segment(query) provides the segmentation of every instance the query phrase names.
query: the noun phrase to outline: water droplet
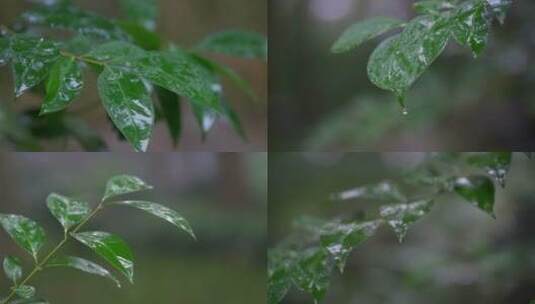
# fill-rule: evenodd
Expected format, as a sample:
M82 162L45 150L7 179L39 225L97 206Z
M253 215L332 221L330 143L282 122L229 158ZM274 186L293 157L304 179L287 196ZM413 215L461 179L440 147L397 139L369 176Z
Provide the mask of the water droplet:
M403 107L401 111L402 113L402 115L407 116L409 113L407 107Z

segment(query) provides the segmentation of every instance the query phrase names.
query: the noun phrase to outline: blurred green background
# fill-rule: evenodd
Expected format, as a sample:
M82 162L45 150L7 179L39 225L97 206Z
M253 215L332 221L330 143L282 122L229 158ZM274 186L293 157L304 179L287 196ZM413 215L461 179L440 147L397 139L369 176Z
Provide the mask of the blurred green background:
M377 234L353 251L348 260L344 274L335 273L331 280L331 286L323 303L330 304L364 303L369 304L449 304L453 303L466 304L479 303L498 304L511 303L526 304L535 298L535 192L533 185L535 174L535 161L529 161L522 153L515 153L505 189L497 187L495 210L497 217L496 221L454 194L441 196L429 214L410 227L405 241L400 245L393 231L386 227L380 228ZM367 201L330 201L329 196L334 193L386 179L396 181L407 170L424 159L425 153L270 153L269 172L269 201L268 214L269 246L273 247L292 231L292 222L300 216L313 216L328 219L340 217L357 217L367 210L378 207L377 202ZM309 296L294 290L281 303L292 304L313 303ZM414 190L403 188L405 192Z
M409 115L403 116L393 95L376 87L368 80L366 67L369 56L381 39L376 39L346 54L330 54L330 47L345 29L353 23L375 16L388 16L407 20L415 15L412 9L413 0L275 0L270 3L270 81L269 134L270 148L277 151L441 151L533 150L535 146L535 102L533 97L535 78L535 18L535 1L514 1L503 27L493 23L488 47L480 58L474 59L470 51L451 42L445 51L408 93L407 100Z
M49 193L55 192L85 200L95 205L102 196L107 179L116 174L134 174L156 187L152 191L131 196L158 202L176 210L188 219L198 237L197 243L173 226L157 218L134 209L117 207L106 209L89 224L85 229L113 232L123 238L131 247L135 255L135 286L123 281L123 289L117 289L111 281L69 269L52 269L38 275L31 284L37 287L38 293L53 303L115 303L189 303L229 303L265 303L265 294L267 226L266 217L267 153L238 154L230 153L213 154L209 153L154 154L150 157L134 154L85 153L16 153L0 153L0 213L22 214L35 220L45 227L48 235L46 252L63 237L60 226L47 210L45 200ZM31 258L15 245L2 230L0 234L0 260L8 254L22 256L29 272ZM88 249L72 240L63 252L91 259L103 265L107 265ZM0 295L6 295L9 284L2 274L0 278Z
M210 56L220 62L232 68L251 85L258 98L257 102L252 100L226 78L223 83L227 98L240 117L249 141L243 141L225 121L218 122L208 136L206 142L202 143L200 131L187 103L183 103L183 131L178 149L182 151L267 151L267 63L256 60L239 60L223 56ZM239 29L257 32L266 35L267 31L267 1L236 0L232 1L206 0L157 0L159 7L159 15L156 31L164 38L184 47L192 47L207 35L224 30ZM89 71L84 74L85 85L81 96L69 107L71 114L79 116L101 135L112 151L131 151L131 147L126 142L119 141L108 120L97 93L95 72ZM39 106L43 100L39 95L27 93L14 103L13 86L10 69L5 66L0 68L0 105L13 107L17 111L28 110ZM75 4L105 16L115 18L120 17L119 0L109 1L74 0ZM1 0L0 24L11 24L19 14L32 7L28 1L14 0ZM174 149L166 125L162 122L155 127L149 151L169 151ZM47 142L46 148L51 151L80 150L79 146L72 141L66 143L62 140Z

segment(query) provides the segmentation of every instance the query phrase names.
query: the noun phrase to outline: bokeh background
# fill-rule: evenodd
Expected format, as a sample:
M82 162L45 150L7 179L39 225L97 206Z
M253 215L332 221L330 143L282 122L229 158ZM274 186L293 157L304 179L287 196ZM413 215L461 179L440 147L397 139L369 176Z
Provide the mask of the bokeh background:
M171 225L135 209L119 207L106 209L84 229L112 232L120 236L130 245L135 255L135 286L123 281L123 288L118 290L111 281L70 269L52 269L38 275L32 284L37 287L38 293L53 303L108 303L119 304L174 303L203 304L221 303L236 304L265 303L266 287L266 256L267 230L266 215L267 155L263 153L238 154L228 153L215 154L207 153L155 154L151 157L134 154L87 153L17 154L0 153L0 213L22 214L39 222L48 233L47 251L63 237L61 227L46 209L45 199L49 193L55 192L85 200L94 204L100 200L107 180L110 176L123 173L136 175L156 187L153 191L132 195L132 197L159 202L176 210L188 219L198 238L197 242ZM31 258L15 245L2 230L0 234L0 259L9 254L24 257L25 270L29 271ZM109 268L105 262L83 246L71 241L63 252L91 259ZM0 280L0 294L6 295L9 284L2 274Z
M231 82L225 79L223 83L227 98L240 117L249 141L244 141L237 135L229 124L223 121L217 123L208 136L206 142L202 142L200 131L187 103L183 102L183 133L178 149L182 151L267 151L267 63L255 60L238 60L223 56L210 56L219 62L231 67L250 84L258 99L254 101L242 92ZM223 30L238 29L253 31L266 35L267 31L267 1L256 1L240 0L230 1L208 0L158 0L160 16L157 21L157 32L163 37L185 47L193 46L207 35ZM124 142L119 141L108 120L97 93L95 72L87 71L84 75L85 83L82 95L70 106L70 111L85 121L102 136L112 151L132 151L131 147ZM17 112L37 107L43 101L40 96L27 93L14 104L13 87L9 67L0 67L0 105L13 107ZM89 0L75 0L75 4L108 17L116 18L120 17L119 1ZM30 1L10 0L1 0L0 24L11 24L19 14L32 7ZM165 122L157 123L151 142L150 151L169 151L174 149ZM72 140L66 143L62 140L49 141L45 148L52 151L81 150Z
M535 18L535 3L531 1L514 1L504 25L493 23L488 47L478 59L473 58L470 50L459 47L452 41L441 56L410 90L406 100L410 115L403 116L395 99L391 94L376 87L368 80L366 67L369 56L382 38L371 41L346 54L330 54L330 47L345 29L355 22L376 16L388 16L407 20L415 15L412 9L413 0L275 0L270 2L269 12L270 48L270 83L269 132L270 148L277 151L445 151L533 150L535 143L535 102L533 96L535 80Z
M461 304L482 303L496 304L511 303L526 304L535 297L535 190L532 185L535 174L535 161L529 161L522 153L515 153L505 189L497 187L495 208L496 220L452 194L441 196L429 214L411 226L404 242L399 244L393 231L385 227L380 228L377 234L355 249L350 256L344 274L334 273L324 304L364 303L369 304L444 304L457 303ZM377 207L377 201L330 201L329 196L334 193L386 179L396 181L408 169L423 160L425 153L270 153L269 172L269 203L268 212L269 246L273 247L292 231L292 222L302 216L312 216L327 219L357 216L366 210ZM294 290L281 302L287 304L313 303L309 296Z

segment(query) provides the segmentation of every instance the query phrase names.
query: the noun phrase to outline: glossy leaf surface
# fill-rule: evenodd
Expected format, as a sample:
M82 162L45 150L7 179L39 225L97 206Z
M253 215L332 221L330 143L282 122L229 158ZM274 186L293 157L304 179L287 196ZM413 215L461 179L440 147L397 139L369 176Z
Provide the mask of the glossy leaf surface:
M147 52L135 45L128 42L122 41L114 41L102 44L92 49L88 54L83 57L109 64L116 64L122 66L126 65L130 61L134 61L145 56L147 56Z
M149 213L162 219L174 225L178 228L188 233L191 237L196 238L192 229L190 225L186 219L175 211L165 206L156 203L144 201L120 201L113 204L128 206L139 209Z
M106 232L101 232L95 231L93 232L87 232L72 234L73 237L85 245L92 249L112 266L119 271L132 283L133 283L134 268L133 255L127 244L121 239L116 236Z
M457 193L473 205L479 208L493 217L496 217L493 210L494 206L495 190L493 182L488 178L484 176L469 176L467 177L461 177L456 179L454 189Z
M3 265L4 272L6 275L6 277L14 283L18 282L22 277L23 273L22 265L20 259L17 257L11 256L7 256L4 258Z
M145 151L147 150L154 123L155 115L153 106L150 94L142 79L136 74L122 69L107 66L98 78L98 83L99 95L108 114L116 126L135 149L137 151Z
M377 17L353 24L346 30L342 34L334 44L330 50L334 53L341 53L346 52L357 47L368 40L375 38L391 30L400 27L404 21L402 21L386 17Z
M276 304L282 301L282 300L293 284L291 276L291 272L293 267L294 261L297 257L297 253L295 251L278 249L268 250L268 304Z
M57 220L59 221L66 231L78 224L84 219L88 216L91 211L89 205L85 202L77 200L64 196L55 193L51 193L47 198L47 205L50 211Z
M466 3L460 7L454 18L452 29L453 36L459 44L469 46L476 57L483 51L486 46L489 32L489 23L486 17L486 4L481 1L476 3Z
M321 248L311 248L302 254L292 270L292 278L295 284L302 290L311 294L317 303L325 297L327 289L329 285L329 277L332 270L332 265L329 261L327 252Z
M27 285L20 285L22 286L17 286L15 289L16 295L24 299L29 299L35 296L36 289L35 288L35 287Z
M46 236L43 228L34 221L25 217L18 215L12 215L0 214L0 223L4 229L17 244L29 253L36 259L39 251L45 243Z
M47 263L46 267L68 267L72 268L91 274L107 278L111 280L120 288L121 286L120 282L107 270L101 266L95 263L85 259L77 257L69 256L65 256L63 257L59 257L48 263Z
M401 193L396 185L390 182L386 181L378 184L360 187L333 194L330 198L336 200L362 199L388 201L391 202L393 201L396 202L406 201L406 197Z
M468 162L473 165L482 169L483 169L499 183L503 188L505 185L505 177L508 172L509 171L512 159L512 152L482 152L473 154L468 157Z
M175 146L177 145L181 134L182 125L181 124L181 108L180 97L175 93L165 89L157 87L156 91L165 120L172 139Z
M128 175L119 175L113 177L108 180L106 187L105 193L103 197L102 201L104 201L117 196L137 192L152 189L153 187L147 184L139 178L134 176Z
M380 216L385 219L388 224L395 232L398 238L399 242L402 242L405 237L408 230L409 226L428 213L431 209L433 205L433 200L423 200L405 204L401 204L382 206L380 209Z
M51 68L46 87L46 94L44 102L41 109L41 114L45 114L60 111L66 108L80 93L83 86L82 73L80 67L74 58L61 58Z
M257 58L260 59L267 60L268 52L268 48L267 39L258 33L242 31L223 31L206 37L198 46L199 49L211 52L249 59Z

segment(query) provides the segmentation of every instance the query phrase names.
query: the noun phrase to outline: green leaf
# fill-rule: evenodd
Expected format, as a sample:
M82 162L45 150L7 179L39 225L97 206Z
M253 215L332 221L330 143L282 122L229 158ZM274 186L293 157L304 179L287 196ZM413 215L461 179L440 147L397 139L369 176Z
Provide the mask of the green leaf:
M45 114L60 111L66 108L79 94L83 86L82 73L80 67L74 58L61 58L51 68L46 87L46 96L40 114Z
M493 210L494 206L495 190L493 182L485 176L469 176L467 177L460 177L456 179L454 189L457 193L473 205L479 208L490 215L495 219L495 215Z
M158 8L156 0L120 0L121 7L123 11L129 19L138 23L147 29L154 30L156 26L156 19L158 15Z
M91 274L107 278L113 281L117 286L117 287L121 288L120 282L107 270L101 266L95 263L85 259L77 257L69 256L65 256L56 258L47 264L46 267L68 267L72 268Z
M380 208L380 214L383 219L385 219L389 226L393 229L397 236L400 243L402 242L405 237L409 227L409 225L415 222L428 213L431 209L433 205L433 200L420 200L412 203L404 204L387 205Z
M303 252L292 271L291 275L294 282L300 289L311 294L317 303L324 298L329 284L329 279L333 266L329 261L327 252L322 248L311 248Z
M133 260L133 255L127 244L121 239L109 233L105 232L94 231L92 232L87 232L72 234L73 237L85 245L92 249L109 263L116 269L119 271L133 284L134 265Z
M119 175L113 177L108 180L106 187L105 193L103 197L102 201L104 201L117 196L136 192L153 189L153 187L147 184L139 178L134 176L128 175Z
M231 30L233 31L225 31L213 34L207 37L197 45L198 49L210 52L218 53L241 58L252 59L256 58L259 59L267 60L268 54L268 43L266 38L258 33L243 31Z
M401 193L396 185L387 181L385 181L380 183L352 189L331 195L331 199L336 200L362 199L373 200L390 201L399 202L406 201L406 197Z
M36 25L45 25L54 28L72 30L82 34L102 39L115 40L129 40L128 35L122 31L120 27L106 18L84 10L71 6L60 5L51 7L40 7L22 14L22 19L29 24Z
M98 83L99 95L108 114L116 126L135 149L137 151L145 152L148 147L154 123L155 115L150 93L142 79L137 74L117 68L107 66L98 78Z
M418 17L409 22L402 33L388 39L381 43L371 55L368 65L368 77L374 84L380 88L391 91L401 98L412 85L443 51L447 43L450 34L448 20L439 17L429 16Z
M268 284L267 288L268 298L268 304L276 304L282 301L282 300L292 286L291 270L294 266L294 263L297 257L297 252L290 250L284 250L279 248L277 249L270 249L268 252Z
M402 26L403 21L386 17L376 17L353 24L346 30L342 34L334 44L331 49L331 52L336 53L341 53L346 52L357 47L366 41L379 36L391 30Z
M0 214L0 223L4 229L17 244L33 256L36 261L37 257L39 251L45 243L46 236L43 228L34 221L25 217L18 215L12 215Z
M219 113L213 110L212 108L197 104L192 104L192 110L195 117L198 125L201 131L202 141L206 140L208 132L212 129L219 117Z
M462 5L458 10L453 18L452 34L458 43L464 46L469 46L472 50L473 54L475 57L479 56L486 46L489 32L489 22L486 17L487 11L485 2L478 2L476 3L467 3Z
M107 64L112 64L121 66L126 66L129 62L137 60L148 55L148 53L139 47L135 45L128 42L122 41L112 41L98 46L93 49L87 54L82 57L103 62Z
M173 92L159 87L157 87L156 91L166 123L172 139L175 146L177 146L181 133L182 126L181 125L181 105L179 96Z
M3 264L3 268L7 278L9 279L15 284L22 278L23 272L20 259L18 257L10 256L6 256L4 259Z
M90 207L86 202L80 201L67 197L55 193L51 193L47 198L47 205L50 211L57 220L59 221L66 231L78 224L84 219L88 216L91 211Z
M414 3L413 6L415 10L419 13L424 14L438 14L445 10L447 10L455 8L455 5L451 2L453 1L431 0L427 0L425 1L419 1Z
M17 286L15 289L15 293L20 297L24 299L29 299L35 296L36 289L35 288L35 287L27 285L20 285L22 286Z
M10 44L8 39L3 37L0 37L0 67L8 62L11 56L10 48Z
M323 227L323 231L321 237L321 244L333 257L341 273L343 272L347 258L353 249L355 247L359 245L373 235L374 235L377 229L380 225L382 221L368 221L370 222L356 223L349 223L345 224L341 223L330 223Z
M151 202L143 201L121 201L117 202L114 202L114 204L127 206L139 209L149 213L162 219L174 225L178 228L188 233L192 238L196 238L192 229L190 225L186 219L175 211L169 208L159 204Z
M155 33L136 23L131 22L127 21L118 21L117 23L123 31L130 35L130 36L135 43L141 47L147 50L158 50L161 45L161 40L159 36Z
M485 170L490 175L503 187L505 187L505 177L508 172L509 171L512 159L512 152L481 152L479 153L475 153L468 156L467 162L472 165Z
M46 77L51 67L59 56L59 51L53 43L48 41L43 38L32 38L19 35L16 35L11 38L11 47L13 54L13 69L15 85L15 93L16 97L20 96L26 91L42 82Z

